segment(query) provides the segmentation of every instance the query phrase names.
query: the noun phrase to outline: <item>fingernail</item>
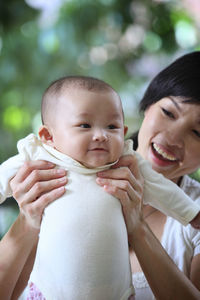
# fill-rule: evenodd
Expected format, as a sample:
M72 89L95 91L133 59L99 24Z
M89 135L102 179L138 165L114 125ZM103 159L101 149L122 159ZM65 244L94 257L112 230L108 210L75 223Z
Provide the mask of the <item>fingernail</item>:
M50 162L47 162L48 166L52 167L56 165Z
M103 183L104 181L104 179L102 179L98 177L97 177L96 181L99 183Z
M66 190L64 186L60 187L56 190L59 192L63 192L66 191Z
M66 171L62 169L58 169L56 170L57 174L61 175L65 175L66 173Z
M61 182L66 182L67 180L67 178L65 177L63 177L58 180Z
M103 172L98 172L97 175L101 177L102 177L106 174Z

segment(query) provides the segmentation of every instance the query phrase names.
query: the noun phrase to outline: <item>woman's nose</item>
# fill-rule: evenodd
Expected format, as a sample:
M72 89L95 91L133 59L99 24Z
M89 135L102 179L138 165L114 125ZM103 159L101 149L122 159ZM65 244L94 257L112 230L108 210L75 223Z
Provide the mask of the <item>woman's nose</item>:
M93 140L96 141L102 142L107 140L108 139L107 134L104 130L95 130L94 134L93 135Z
M184 144L184 139L185 133L184 135L183 131L177 129L179 128L174 128L173 130L171 129L167 130L166 133L166 137L167 141L170 146L175 146L179 148L182 148Z

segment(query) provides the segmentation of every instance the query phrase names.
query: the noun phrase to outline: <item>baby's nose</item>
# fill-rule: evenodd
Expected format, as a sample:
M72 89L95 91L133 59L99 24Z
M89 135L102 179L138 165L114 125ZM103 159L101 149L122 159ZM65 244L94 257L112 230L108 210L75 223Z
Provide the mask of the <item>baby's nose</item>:
M93 139L95 141L101 141L99 142L106 141L108 138L106 132L103 130L97 130L94 132Z

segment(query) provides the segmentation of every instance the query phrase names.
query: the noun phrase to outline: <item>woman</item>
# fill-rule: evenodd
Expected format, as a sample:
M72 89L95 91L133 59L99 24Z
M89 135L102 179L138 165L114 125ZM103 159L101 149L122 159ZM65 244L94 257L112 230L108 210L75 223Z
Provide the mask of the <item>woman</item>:
M97 183L103 186L105 190L118 198L121 202L129 237L131 262L134 272L138 273L147 288L139 289L134 275L133 275L136 288L136 299L152 299L152 294L141 272L143 271L154 294L157 299L200 299L200 252L198 248L199 232L188 226L184 229L180 224L178 230L183 236L176 235L177 223L172 219L168 218L152 207L146 206L141 209L142 201L143 181L139 172L134 158L128 156L122 158L114 168L98 175ZM167 68L156 77L148 89L142 101L142 107L145 112L144 120L139 133L138 142L138 152L151 163L154 169L175 182L190 194L189 187L198 192L200 185L189 179L185 174L190 173L200 166L200 159L198 155L200 148L199 128L200 110L200 90L198 81L200 77L200 53L196 52L183 57ZM10 299L12 294L14 300L23 288L24 278L28 278L34 259L34 253L37 243L37 234L43 211L47 204L57 198L58 194L56 194L58 184L55 180L56 176L42 165L38 167L37 162L32 162L23 167L12 181L12 188L21 210L21 216L11 230L11 234L5 238L0 246L11 243L16 247L12 263L4 250L5 257L4 261L8 261L7 272L0 272L8 275L3 278L7 285L7 295L4 288L5 297L0 295L2 299ZM174 239L180 238L182 245L189 245L189 260L185 260L185 255L188 251L178 252L185 248L176 248L176 257L182 257L181 264L177 261L180 271L166 253L160 243L163 235L171 238L165 240L164 246L174 260L174 255L169 251L174 245ZM12 271L18 256L20 255L20 247L23 243L23 260L17 264L17 275ZM23 226L20 228L19 224L24 224L27 234L21 238ZM190 197L198 198L198 193ZM50 193L54 193L52 197L48 197ZM9 274L12 274L12 282ZM64 192L62 187L60 193ZM0 247L0 257L2 252Z
M185 175L195 171L200 165L200 87L199 83L200 75L200 52L195 52L184 56L177 60L155 77L149 86L140 104L140 108L144 113L144 119L138 135L138 143L137 150L144 158L150 162L154 170L163 174L163 175L177 184L194 200L200 202L200 184ZM179 268L191 281L196 288L200 290L200 232L194 229L190 226L184 227L171 218L167 217L155 209L149 206L145 206L143 210L144 219L163 246ZM141 266L143 266L143 260L147 254L147 245L142 244L143 239L138 240L132 245L131 241L135 239L132 230L129 241L133 247L130 254L132 266L135 273L133 275L134 286L136 287L136 299L152 299L148 285L142 273ZM192 299L183 294L182 298L175 297L174 292L170 295L170 290L167 286L171 279L166 269L166 278L162 284L161 278L161 262L157 265L158 269L156 274L156 264L153 262L153 272L145 274L150 284L155 274L159 278L158 285L160 285L160 291L164 287L163 293L171 299ZM139 247L140 243L143 250L137 253L135 247ZM132 138L137 142L137 133ZM155 294L159 298L156 290L151 286ZM171 281L171 288L177 284L175 280L173 285ZM112 178L114 175L111 173L108 175ZM160 299L166 299L164 294ZM149 261L152 261L152 257L149 257ZM143 270L145 273L147 266ZM133 249L137 255L134 254ZM200 293L198 297L200 300Z

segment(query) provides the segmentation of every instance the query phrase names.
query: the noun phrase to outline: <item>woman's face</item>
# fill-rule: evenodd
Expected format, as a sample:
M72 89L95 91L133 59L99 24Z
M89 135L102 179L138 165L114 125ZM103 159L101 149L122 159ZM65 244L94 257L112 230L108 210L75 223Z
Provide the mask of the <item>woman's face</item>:
M139 133L138 142L139 145L137 151L147 160L151 163L153 169L170 179L177 182L179 178L185 174L193 173L200 165L200 105L191 103L184 103L180 97L167 97L150 106L146 111L144 119Z

